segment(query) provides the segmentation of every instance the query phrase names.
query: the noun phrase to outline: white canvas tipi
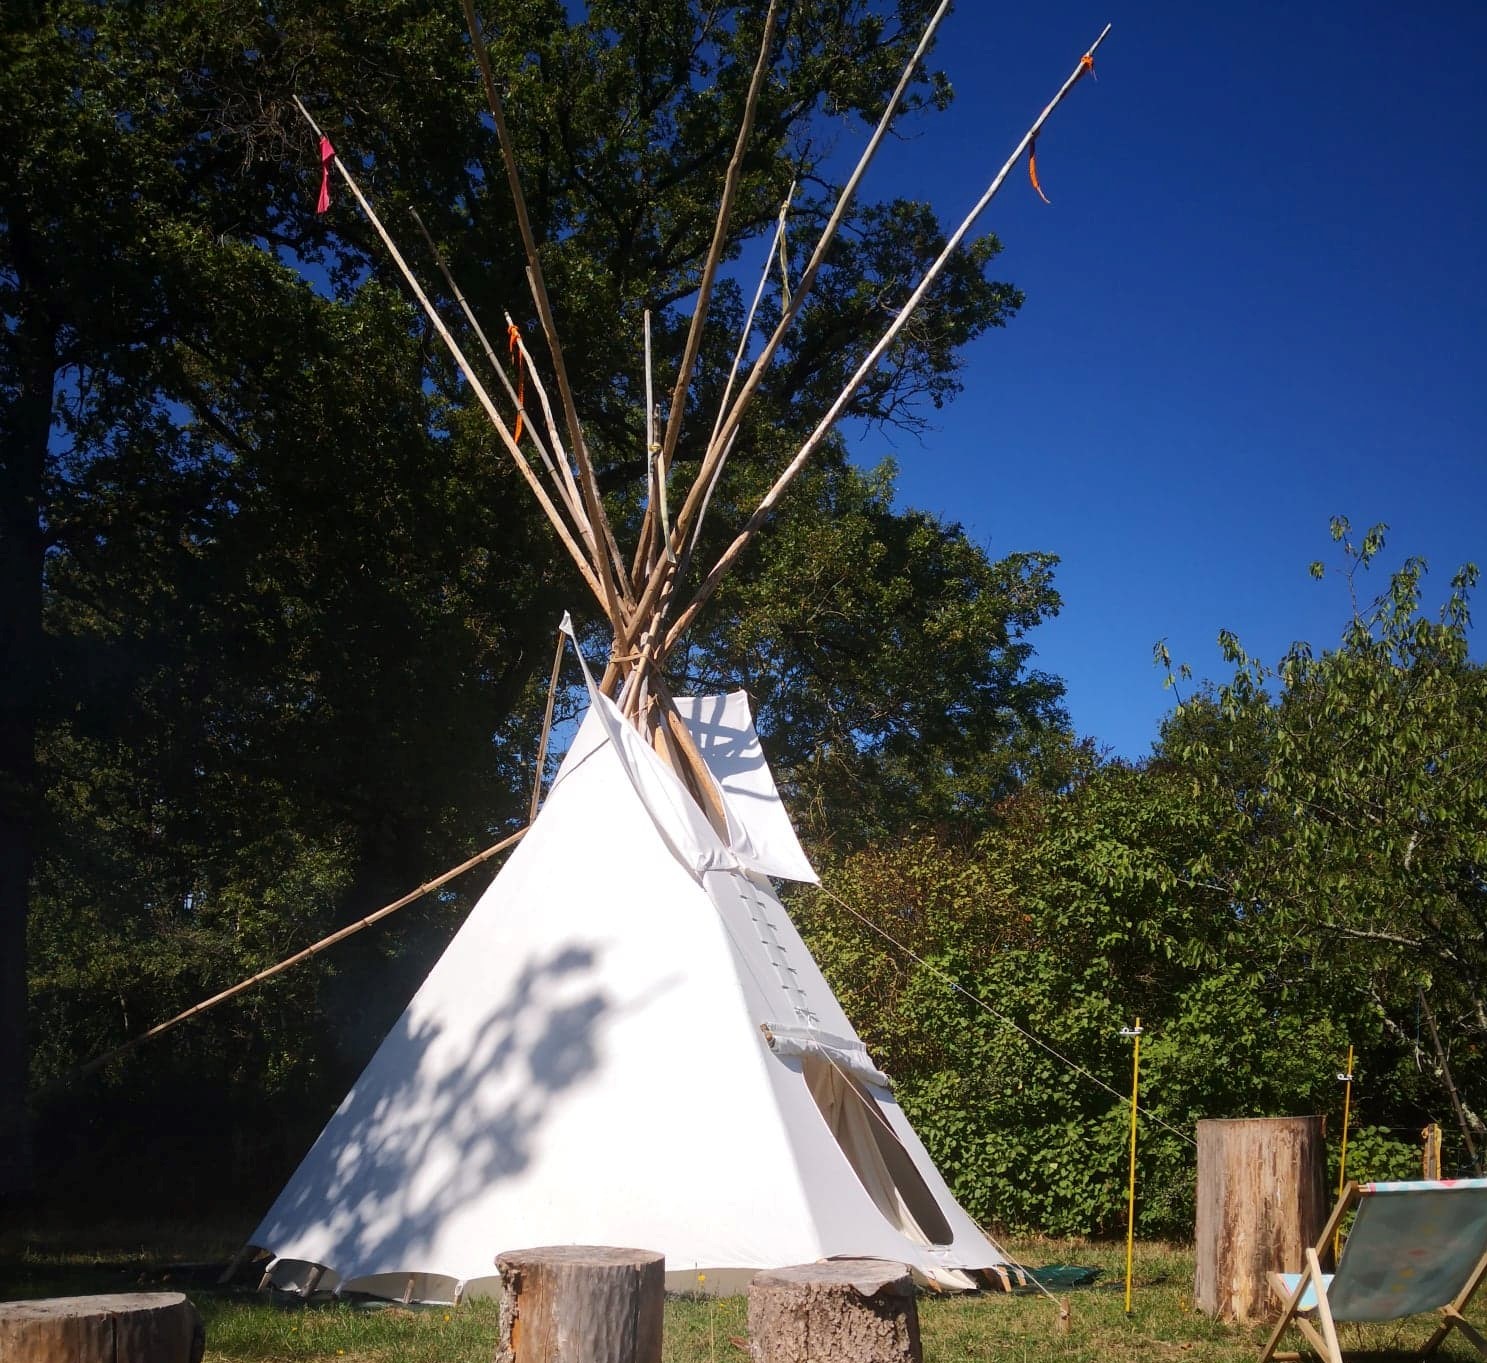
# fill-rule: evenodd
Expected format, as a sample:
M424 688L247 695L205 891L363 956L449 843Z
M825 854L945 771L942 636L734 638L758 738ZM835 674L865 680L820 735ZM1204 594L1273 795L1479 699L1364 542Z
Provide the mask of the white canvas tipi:
M740 165L774 47L779 4L771 0L663 433L646 398L647 491L634 556L620 554L578 418L501 102L472 9L465 7L525 246L532 301L547 341L555 405L523 344L515 385L483 345L509 399L502 413L344 165L330 155L440 335L614 632L609 660L544 808L252 1237L281 1285L349 1287L398 1297L452 1298L491 1278L497 1253L548 1244L606 1244L664 1251L672 1285L730 1287L755 1270L837 1256L877 1256L909 1263L923 1278L963 1286L1005 1260L952 1198L777 899L770 878L814 881L767 770L744 695L683 701L669 692L667 658L919 306L988 203L1059 103L1094 63L1090 48L728 545L701 577L691 574L704 517L764 372L799 313L857 187L949 5L939 5L773 329L734 390L752 335L752 312L710 436L688 426L686 394L725 245ZM696 471L668 509L666 490L684 436ZM524 374L539 395L545 441L521 397ZM649 313L645 316L646 391L650 388Z
M340 1288L442 1301L491 1283L497 1252L547 1243L623 1244L664 1251L670 1286L733 1289L757 1269L849 1254L895 1259L946 1285L972 1285L960 1271L996 1268L1004 1259L953 1199L771 889L770 876L814 881L764 761L744 694L676 702L722 793L730 836L721 839L683 786L608 699L597 693L539 817L432 972L251 1239L275 1258L269 1276L281 1286Z

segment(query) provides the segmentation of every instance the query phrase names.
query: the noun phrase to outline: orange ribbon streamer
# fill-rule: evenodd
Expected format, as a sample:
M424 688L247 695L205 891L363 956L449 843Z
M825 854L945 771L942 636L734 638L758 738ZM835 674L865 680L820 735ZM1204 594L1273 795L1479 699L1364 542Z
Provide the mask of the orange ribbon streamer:
M523 431L523 426L525 395L525 366L520 346L519 329L513 322L508 327L508 352L515 360L518 378L517 398L518 406L517 416L513 434L513 440L519 442Z
M1051 202L1043 192L1038 178L1036 166L1036 141L1029 143L1029 175L1032 186L1044 203L1051 206Z
M1043 202L1051 206L1051 202L1043 191L1038 178L1036 163L1036 140L1029 142L1029 161L1028 165L1030 181L1033 188ZM1086 53L1081 60L1076 79L1086 73L1094 77L1094 61L1092 53Z

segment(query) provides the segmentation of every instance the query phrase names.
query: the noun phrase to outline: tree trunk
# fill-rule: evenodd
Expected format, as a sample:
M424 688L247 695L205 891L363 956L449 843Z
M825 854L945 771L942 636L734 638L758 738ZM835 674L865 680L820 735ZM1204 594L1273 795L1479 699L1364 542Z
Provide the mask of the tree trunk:
M496 1363L660 1363L664 1293L664 1256L650 1251L586 1246L559 1246L507 1252L497 1256L496 1262L503 1284Z
M1197 1174L1195 1306L1217 1320L1249 1323L1275 1314L1265 1276L1269 1271L1300 1272L1306 1248L1314 1245L1326 1220L1325 1153L1321 1117L1205 1120L1197 1123Z
M26 932L40 795L37 782L36 741L44 674L42 659L43 543L42 518L43 476L50 432L55 364L53 335L24 303L17 348L23 357L16 398L0 407L0 1200L26 1194L32 1185L32 1166L27 1097L29 1071Z
M202 1319L186 1297L178 1293L137 1293L36 1300L0 1304L0 1358L7 1363L200 1363L205 1348Z
M881 1260L862 1259L833 1261L761 1272L751 1281L748 1298L749 1355L757 1363L919 1363L923 1358L912 1279L905 1265Z

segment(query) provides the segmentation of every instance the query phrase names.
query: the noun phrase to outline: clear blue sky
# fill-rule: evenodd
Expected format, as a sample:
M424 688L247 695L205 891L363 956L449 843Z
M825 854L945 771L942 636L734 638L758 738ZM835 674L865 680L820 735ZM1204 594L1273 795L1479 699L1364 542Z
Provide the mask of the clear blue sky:
M1035 635L1040 665L1065 677L1075 726L1125 757L1143 757L1171 700L1150 660L1159 636L1201 676L1224 672L1213 639L1225 627L1272 661L1294 639L1333 645L1348 609L1342 582L1313 583L1306 565L1331 555L1329 517L1392 526L1379 582L1408 553L1426 557L1437 596L1464 560L1487 566L1487 136L1487 5L1105 3L1053 0L1026 7L961 1L944 25L936 60L958 92L953 108L880 156L867 189L931 199L946 220L957 222L1106 20L1115 26L1097 58L1098 83L1081 82L1039 141L1039 175L1053 206L1039 202L1019 169L980 223L1005 243L997 274L1027 291L1022 314L971 350L964 393L923 440L871 432L858 443L862 459L898 458L903 500L958 520L995 555L1032 548L1059 554L1063 615Z

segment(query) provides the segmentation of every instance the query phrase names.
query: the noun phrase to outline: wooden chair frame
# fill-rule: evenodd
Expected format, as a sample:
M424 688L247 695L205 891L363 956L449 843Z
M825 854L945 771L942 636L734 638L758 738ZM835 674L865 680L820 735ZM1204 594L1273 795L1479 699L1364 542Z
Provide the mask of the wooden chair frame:
M1329 1302L1321 1266L1322 1255L1330 1248L1344 1216L1361 1197L1358 1183L1349 1182L1328 1220L1315 1247L1305 1250L1305 1266L1293 1290L1288 1290L1280 1272L1271 1272L1266 1276L1272 1290L1285 1304L1283 1312L1271 1333L1258 1363L1298 1363L1302 1356L1299 1352L1277 1352L1277 1347L1287 1327L1293 1323L1321 1357L1331 1363L1343 1363L1343 1356ZM1416 1357L1422 1360L1435 1353L1453 1328L1459 1330L1487 1358L1487 1338L1464 1318L1462 1313L1487 1276L1487 1251L1483 1252L1454 1299L1438 1309L1442 1320ZM1314 1285L1319 1329L1303 1314L1300 1304L1310 1285Z

